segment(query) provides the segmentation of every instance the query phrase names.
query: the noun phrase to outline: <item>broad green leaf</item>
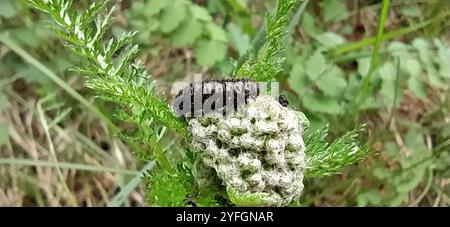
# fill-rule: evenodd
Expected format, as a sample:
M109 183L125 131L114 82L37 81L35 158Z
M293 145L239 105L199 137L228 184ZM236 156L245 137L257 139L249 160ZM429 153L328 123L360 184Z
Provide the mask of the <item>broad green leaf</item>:
M299 56L298 51L305 52L305 53L308 52L301 44L297 44L299 45L296 45L292 48L288 48L285 50L286 62L290 65L301 64L299 63L304 64L309 56L309 54L304 54L300 55Z
M399 205L406 197L407 193L417 187L422 180L427 169L431 162L431 160L424 160L432 154L427 150L420 127L413 124L412 123L410 128L404 139L405 145L401 148L394 143L390 142L385 144L385 149L391 160L398 161L402 168L397 170L384 171L383 168L379 168L387 175L380 180L384 180L389 185L390 185L396 189L390 192L388 204L394 204Z
M431 156L431 152L428 151L423 138L423 135L420 128L413 125L409 130L405 138L405 144L407 148L406 152L400 160L400 163L403 169L408 169L408 171L401 171L400 173L394 180L396 186L396 190L401 193L405 193L410 191L419 185L423 178L426 170L431 163L431 160L425 160Z
M131 19L130 20L130 24L134 27L140 30L144 30L142 29L146 26L147 22L143 20L138 20L133 18Z
M331 49L337 47L337 46L342 44L345 43L345 39L341 36L333 32L326 32L316 37L317 40L324 46L328 49Z
M224 43L216 40L212 40L202 39L198 41L197 40L195 47L195 53L197 61L198 64L203 65L209 66L213 65L217 62L223 60L226 54L227 49L227 45Z
M210 35L211 39L223 42L228 42L227 36L224 30L220 27L212 23L208 23L206 27Z
M227 59L223 59L222 61L218 62L216 66L219 71L223 77L232 76L229 74L231 74L234 68L234 66L231 61L230 61Z
M399 151L400 150L398 146L393 142L387 142L384 146L386 153L390 159L397 160L401 157L401 155Z
M446 88L447 86L443 80L441 80L440 76L434 64L432 53L430 50L431 49L430 45L427 41L422 38L416 38L413 42L413 46L418 50L420 59L425 65L426 72L428 76L428 79L431 85L438 88Z
M326 64L326 60L322 53L320 51L316 51L306 62L305 65L306 73L312 81L314 81L318 80L322 73L326 70L327 66Z
M437 88L444 89L445 89L449 86L448 83L449 82L445 82L438 72L437 69L432 66L426 66L426 70L428 77L428 79L431 85Z
M232 7L234 12L238 12L246 9L247 8L247 4L246 0L231 0L227 1L231 6Z
M199 20L206 21L204 22L208 22L212 21L212 18L206 9L197 5L193 4L190 7L190 12L192 13L193 17ZM164 0L166 1L168 0Z
M403 93L401 87L396 87L401 85L395 83L397 75L396 74L396 68L392 62L388 62L381 66L379 70L379 74L382 79L382 86L380 92L386 99L388 103L389 106L393 106L392 105L395 99L396 101L395 106L397 106L401 101Z
M426 86L424 82L418 77L410 77L408 80L408 87L412 92L415 96L421 99L425 99L427 97Z
M344 19L348 17L348 12L345 3L344 3L340 0L328 0L324 1L324 8L325 22L336 21L338 21Z
M352 100L357 96L360 89L361 81L362 80L358 77L356 72L350 72L348 76L347 77L347 87L345 91L345 95L344 97L348 100Z
M302 16L301 25L302 23L302 28L305 30L306 34L312 37L320 33L319 32L318 26L315 25L315 20L314 18L309 12L305 11Z
M146 25L147 30L151 32L156 31L159 29L160 25L160 20L153 18L146 21L147 27Z
M396 101L395 106L397 106L400 104L402 97L403 99L402 89L398 87L396 91L396 85L392 82L394 81L384 81L383 80L382 85L380 92L385 98L388 106L392 106L395 99ZM396 92L397 90L397 94Z
M331 98L319 95L313 96L315 95L304 95L302 98L303 104L306 108L312 111L317 112L331 114L340 114L341 112L341 108L339 104L336 100L332 99Z
M140 44L146 44L146 45L150 44L151 41L149 37L150 37L151 33L151 31L149 30L141 32L139 32L136 36L136 41Z
M392 207L396 207L400 206L405 199L408 195L408 193L395 193L387 202L388 206Z
M402 7L401 11L405 16L410 17L420 17L422 15L421 10L417 5L415 5L411 4L410 6Z
M440 40L436 39L434 39L434 42L435 44L438 48L438 52L439 60L438 58L439 70L440 73L443 77L450 78L450 48L443 44Z
M151 16L159 12L160 12L167 1L156 1L152 1L147 4L143 2L134 2L130 11L129 9L128 18L129 22L132 26L133 29L139 31L137 35L137 41L142 44L150 44L150 34L154 31L159 30L160 18L156 16ZM126 31L122 29L122 31L116 33L118 36ZM113 26L113 30L117 30L117 26ZM151 6L155 3L155 7ZM165 4L159 6L157 4ZM157 9L157 12L153 11Z
M402 158L400 162L403 168L408 168L412 166L416 168L421 168L419 167L425 168L430 162L424 162L419 165L416 164L431 156L431 152L427 148L423 135L422 130L419 126L412 125L408 131L405 138L405 144L408 148L408 154L403 158Z
M408 63L407 61L410 59L414 59L415 60L410 53L409 48L409 46L408 46L402 42L398 41L394 41L388 45L387 50L394 58L394 60L399 59L400 61L400 67L401 71L409 74Z
M18 13L17 9L15 8L15 4L13 4L13 1L3 0L1 0L0 3L0 17L10 18L16 16Z
M163 8L167 7L169 1L165 0L152 0L147 4L145 4L145 6L141 6L140 3L142 2L138 2L132 4L137 7L133 7L133 10L135 10L144 9L147 16L151 16L160 12ZM141 4L144 5L143 3ZM143 8L140 8L141 7Z
M37 48L40 44L41 46L40 40L37 40L34 33L32 29L27 28L27 29L18 27L20 28L11 29L10 32L12 38L19 44Z
M24 66L17 71L19 74L24 76L24 80L25 79L28 81L36 82L42 85L48 85L52 83L52 81L40 71L34 67L30 66L26 65L28 66Z
M392 56L403 58L405 57L410 58L409 49L408 51L408 46L402 42L396 41L394 41L388 45L387 49Z
M373 205L377 205L381 203L381 196L379 191L375 189L370 189L370 190L360 193L357 197L358 206L365 206L368 204Z
M188 21L184 22L178 30L171 35L171 38L174 44L180 46L191 45L201 36L203 27L203 24L199 21L191 17Z
M357 60L358 65L358 69L357 70L360 76L365 77L368 73L369 72L371 59L369 58L361 58Z
M128 12L127 10L127 16L132 17L136 17L138 14L141 17L145 17L149 14L146 11L146 9L148 5L143 2L141 2L140 1L132 4L131 8Z
M185 20L186 14L187 13L186 6L181 1L177 0L177 1L172 2L168 7L163 10L160 23L160 29L162 33L169 33L173 31L180 26L183 20Z
M392 62L388 62L386 63L380 67L379 72L381 78L386 81L395 81L396 79L396 68Z
M307 116L307 118L309 122L309 126L307 130L306 131L304 136L308 136L306 135L316 132L318 132L316 131L324 128L327 127L328 122L325 122L326 120L317 115L312 113L308 113Z
M386 106L386 103L381 99L375 96L370 96L362 103L360 109L363 110L377 110ZM401 100L400 97L399 99Z
M240 56L242 56L246 53L250 46L250 39L248 35L242 32L240 28L235 24L234 23L230 23L227 25L228 37L234 47L238 52Z
M306 93L307 90L309 90L310 83L308 80L307 76L303 67L301 64L297 64L292 67L289 78L288 77L288 82L291 88L300 96Z
M410 75L410 76L414 77L418 77L421 75L422 69L419 61L413 58L408 58L410 59L406 59L405 63L405 67L407 71Z
M443 152L433 161L433 165L435 165L437 170L445 170L449 171L448 166L448 160L450 160L450 152ZM448 128L450 128L449 126Z
M316 85L326 94L332 97L339 97L343 95L347 86L347 82L344 78L344 72L338 67L334 65L330 69L326 70L320 78L316 81Z
M208 12L209 12L213 14L219 14L224 15L228 13L229 9L228 5L227 7L224 1L208 1L208 7L207 5Z
M413 45L417 50L418 50L420 59L423 63L429 67L432 66L432 61L433 63L432 57L430 51L430 46L428 42L422 38L418 38L412 41Z
M347 24L346 24L339 30L339 34L344 35L349 35L353 34L353 27L351 25Z
M387 172L381 167L376 167L378 168L374 168L372 172L373 176L381 180L384 180L388 178L389 172Z
M415 171L410 171L404 175L407 175L403 177L406 178L400 183L396 185L396 191L400 192L401 193L406 193L412 190L418 186L422 180L425 174L424 170L422 169L418 169Z

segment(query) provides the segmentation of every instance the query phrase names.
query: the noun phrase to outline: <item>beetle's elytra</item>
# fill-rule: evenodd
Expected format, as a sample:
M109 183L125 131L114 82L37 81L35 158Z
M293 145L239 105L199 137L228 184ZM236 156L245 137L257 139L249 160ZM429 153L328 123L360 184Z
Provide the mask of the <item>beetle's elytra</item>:
M247 103L248 99L254 99L262 93L262 89L267 87L258 82L247 79L230 79L228 80L214 80L191 83L179 92L176 96L173 104L173 108L178 116L183 117L195 117L214 112L226 115L231 112L235 111L242 105ZM288 106L288 101L284 95L276 95L275 98L284 107Z

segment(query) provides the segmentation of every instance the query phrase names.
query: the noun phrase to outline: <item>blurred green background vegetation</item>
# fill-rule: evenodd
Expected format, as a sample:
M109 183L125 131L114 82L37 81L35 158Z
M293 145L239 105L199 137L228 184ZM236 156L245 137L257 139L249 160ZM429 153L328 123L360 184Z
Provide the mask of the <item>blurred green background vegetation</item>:
M285 69L278 78L292 108L303 111L311 121L311 129L317 129L329 123L332 135L338 136L363 123L367 125L367 131L362 140L367 141L376 154L360 164L343 169L342 175L305 180L305 190L300 203L304 206L450 206L450 198L450 0L392 0L385 24L385 30L377 64L371 69L372 51L380 18L381 1L343 0L321 0L310 2L305 12L300 15L300 9L290 22L289 35L285 43L287 51ZM80 59L68 52L48 28L48 17L30 8L24 0L0 0L0 64L0 206L145 206L144 190L140 186L140 172L152 167L153 163L144 163L135 157L130 142L116 137L108 122L112 121L124 131L131 130L131 126L114 120L115 107L95 98L93 91L83 87L83 77L69 70L80 63ZM132 30L139 31L136 41L141 47L140 56L160 89L171 100L170 87L177 80L190 80L195 73L201 73L215 79L230 77L234 66L240 62L257 42L266 13L274 9L277 1L235 0L124 0L115 2L119 9L111 36ZM371 74L369 99L357 107L352 105L367 74ZM182 148L179 140L167 136L159 141L168 153ZM88 7L89 1L76 1L80 8Z

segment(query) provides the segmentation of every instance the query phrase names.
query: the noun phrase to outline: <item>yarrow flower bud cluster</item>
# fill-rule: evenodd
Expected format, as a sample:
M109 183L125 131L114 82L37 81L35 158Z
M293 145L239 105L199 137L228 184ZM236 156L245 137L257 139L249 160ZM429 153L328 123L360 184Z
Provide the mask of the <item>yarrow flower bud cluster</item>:
M190 120L189 124L193 139L192 143L194 150L200 154L205 165L213 168L226 187L229 197L235 205L264 206L283 206L288 204L299 197L303 189L303 172L305 168L305 147L302 137L304 131L308 125L308 121L304 114L284 107L271 96L260 96L253 100L249 99L248 104L243 106L235 113L229 116L224 116L217 114L212 114Z

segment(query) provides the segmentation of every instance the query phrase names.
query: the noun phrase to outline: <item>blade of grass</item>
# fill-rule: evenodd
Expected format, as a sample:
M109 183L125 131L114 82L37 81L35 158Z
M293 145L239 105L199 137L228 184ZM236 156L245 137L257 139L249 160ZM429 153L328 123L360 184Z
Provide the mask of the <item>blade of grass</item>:
M424 189L417 199L416 199L408 206L410 207L414 207L418 205L427 194L431 188L433 181L433 168L429 167L428 168L428 178L427 183Z
M54 97L54 94L50 94L45 97L46 98L40 99L37 103L37 109L40 121L44 130L45 135L50 153L53 160L54 161L57 172L58 177L69 199L68 200L71 204L73 206L77 206L77 201L75 197L71 192L66 182L66 178L63 174L59 165L55 150L54 149L53 143L52 139L50 135L49 125L46 120L44 112L42 108L43 103Z
M450 2L447 0L438 0L433 3L429 3L429 9L427 13L427 15L433 16L434 15L438 14L443 11L446 10L448 11L450 6ZM431 37L437 37L443 30L445 26L445 23L432 22L429 26L426 27L426 32L425 34Z
M396 104L398 97L398 91L400 87L399 81L400 75L400 59L398 56L396 59L396 77L395 81L394 98L393 103L390 112L390 116L388 121L386 125L386 128L389 128L394 117L394 112Z
M356 104L358 108L366 99L369 95L371 91L371 82L373 73L377 67L378 67L381 43L383 39L384 28L386 19L388 16L389 10L390 0L383 0L380 18L378 25L374 48L372 54L369 71L363 81L358 95L356 99Z
M366 58L371 57L372 53L373 52L369 51L362 50L360 51L351 53L343 55L333 59L331 60L335 63L344 63L354 61L361 58ZM402 51L400 50L395 50L383 49L378 52L382 55L388 54L393 55L393 54ZM417 51L418 50L413 47L406 47L407 52L416 53Z
M114 158L116 156L112 156L108 155L93 142L78 131L76 131L75 134L76 139L78 140L83 147L85 147L88 152L95 156L98 156L112 163L114 168L120 168L121 166L118 162L118 160ZM126 174L117 173L118 175L117 177L119 185L123 185L123 180L122 180L125 176ZM18 96L13 92L10 91L11 95L16 98L17 101L24 104L25 102L22 98ZM39 117L39 113L33 109L30 109L31 112ZM52 122L55 121L48 117L44 116L47 120ZM55 125L55 127L60 127L56 125Z
M0 34L0 42L4 43L7 46L13 51L21 57L27 62L39 70L59 86L64 90L71 96L89 110L94 113L108 125L111 130L113 134L118 132L122 130L117 126L103 113L97 108L93 105L77 92L68 85L65 81L61 79L53 72L47 67L40 62L35 58L29 54L23 49L13 42L8 36L4 34ZM129 144L133 149L137 149L137 145L133 142Z
M113 163L117 163L117 159L116 161L113 156L107 153L99 147L91 140L77 130L75 130L75 137L80 144L86 149L86 151L96 157L100 157ZM15 99L14 100L25 106L26 105L26 101L24 99L14 92L6 88L5 92ZM36 110L31 108L28 110L34 114L32 115L38 116L38 114ZM47 115L46 118L49 121L55 121L50 118ZM56 127L62 130L58 125L53 126Z
M143 176L145 173L155 167L156 163L155 161L151 161L138 173L136 174L134 178L127 183L121 190L111 201L108 205L108 207L118 207L122 205L127 199L130 194L139 186Z
M49 130L50 129L57 125L58 124L66 117L70 114L72 110L71 108L68 108L59 113L58 114L48 125Z
M122 169L106 167L101 167L83 164L77 163L73 163L59 162L58 164L59 168L64 169L72 169L81 171L102 172L106 172L118 174L131 175L135 175L140 173L137 171ZM0 158L0 164L7 165L33 166L37 166L54 168L58 165L55 162L35 160L25 159L20 159L10 158L6 159Z
M83 147L94 156L104 158L104 160L107 160L113 163L117 162L116 161L114 158L103 150L96 144L90 139L88 138L83 134L78 131L75 132L75 137L77 140L81 145Z
M52 71L46 66L40 62L35 58L29 54L23 49L13 42L8 36L4 34L0 34L0 42L4 43L7 46L31 65L40 71L64 90L71 96L79 102L88 109L94 113L104 121L108 124L108 125L115 133L121 130L104 114L94 106L82 96L68 85L65 81L61 79Z
M123 187L119 193L112 199L108 206L111 207L117 207L122 205L124 205L122 204L129 200L126 200L131 192L139 185L142 180L142 178L143 174L149 171L153 168L155 167L156 163L155 161L150 161L133 179L129 181L127 185ZM176 142L176 140L172 140L163 150L166 151L172 147Z
M440 21L444 19L450 15L450 12L444 12L437 16L426 21L417 24L413 26L399 29L395 31L385 33L381 36L382 41L393 39L402 36L416 31L427 26L432 23ZM327 55L328 58L333 59L343 54L353 51L358 50L376 43L377 37L369 37L360 41L349 44L345 44L336 48L336 49L330 51Z

